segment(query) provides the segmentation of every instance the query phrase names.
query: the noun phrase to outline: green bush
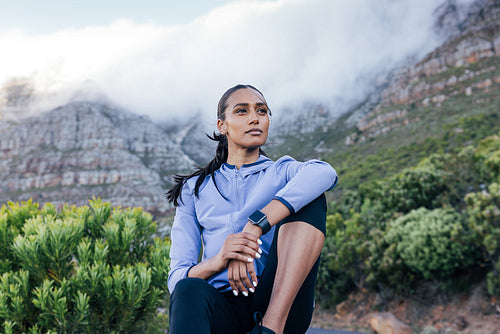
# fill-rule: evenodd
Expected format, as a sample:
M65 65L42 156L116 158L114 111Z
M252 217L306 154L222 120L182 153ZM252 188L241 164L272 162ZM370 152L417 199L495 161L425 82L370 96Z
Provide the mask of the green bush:
M396 213L406 213L421 207L434 208L442 206L442 194L448 190L447 178L450 174L430 164L425 164L415 168L402 170L404 171L385 180L372 184L360 186L360 191L375 204L379 203L373 219L382 222L394 218Z
M365 265L364 260L368 254L368 243L364 242L367 237L365 233L366 227L359 214L354 214L349 220L344 220L340 214L336 214L327 216L327 235L322 253L318 276L318 292L319 300L325 305L331 306L341 301L350 292L355 288L363 285L364 277L364 269Z
M484 174L484 178L493 181L500 182L500 136L497 135L488 137L481 141L476 149L474 156L478 164L481 168L481 172Z
M49 203L40 210L36 204L29 201L21 204L9 203L0 209L0 248L4 255L0 263L0 322L5 333L92 333L129 332L147 327L145 322L151 319L167 294L166 285L169 262L168 258L169 244L168 240L152 239L156 227L150 215L137 208L129 209L112 208L110 204L94 198L87 207L66 206L59 212Z
M471 265L471 249L463 238L467 233L460 214L450 209L437 209L431 210L420 208L398 218L391 223L384 238L388 247L384 255L385 259L390 263L396 263L400 260L404 266L417 275L426 279L439 278L447 278L459 268Z
M487 280L488 292L493 295L500 295L500 184L496 183L492 183L487 190L467 195L466 199L469 227L472 232L473 239L476 245L481 248L483 256L482 261L490 265L493 269L488 273Z

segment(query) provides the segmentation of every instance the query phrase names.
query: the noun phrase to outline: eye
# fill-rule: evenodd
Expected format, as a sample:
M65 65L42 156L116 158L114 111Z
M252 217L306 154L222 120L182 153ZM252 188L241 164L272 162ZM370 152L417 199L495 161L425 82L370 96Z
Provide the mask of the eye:
M265 108L261 108L263 109L260 109L257 111L259 114L266 115L268 114L268 110Z
M247 111L247 110L243 108L238 108L240 109L235 109L234 113L236 114L240 114L248 112Z

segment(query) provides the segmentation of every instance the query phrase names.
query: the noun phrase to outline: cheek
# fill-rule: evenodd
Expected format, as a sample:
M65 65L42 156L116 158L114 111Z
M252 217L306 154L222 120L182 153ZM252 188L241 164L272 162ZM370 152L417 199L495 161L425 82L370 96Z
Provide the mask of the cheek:
M234 121L228 122L226 123L227 127L227 132L232 134L235 135L242 130L242 125L236 120L232 120Z
M269 118L265 118L262 122L263 126L264 129L265 127L265 130L268 130L270 125L270 121Z

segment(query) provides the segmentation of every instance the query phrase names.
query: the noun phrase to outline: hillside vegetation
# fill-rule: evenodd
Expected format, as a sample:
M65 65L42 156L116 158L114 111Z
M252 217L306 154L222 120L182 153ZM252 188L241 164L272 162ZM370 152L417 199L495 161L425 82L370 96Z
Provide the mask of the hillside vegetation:
M424 281L433 282L438 285L438 290L462 291L475 282L486 279L488 294L496 296L500 295L500 186L500 135L495 135L486 138L477 144L465 147L455 153L433 154L423 160L416 166L377 180L362 183L357 190L345 191L341 199L333 203L327 222L328 234L323 256L318 285L319 294L327 305L334 305L355 289L390 290L401 295L409 295L416 292Z

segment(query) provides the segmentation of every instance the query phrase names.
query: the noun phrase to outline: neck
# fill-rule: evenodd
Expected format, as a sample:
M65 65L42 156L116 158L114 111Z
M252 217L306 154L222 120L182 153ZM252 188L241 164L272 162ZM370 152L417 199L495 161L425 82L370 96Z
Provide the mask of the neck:
M239 169L242 165L246 164L250 164L256 162L259 157L259 147L256 148L238 149L237 150L229 148L228 153L227 163L235 166Z

